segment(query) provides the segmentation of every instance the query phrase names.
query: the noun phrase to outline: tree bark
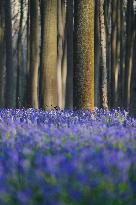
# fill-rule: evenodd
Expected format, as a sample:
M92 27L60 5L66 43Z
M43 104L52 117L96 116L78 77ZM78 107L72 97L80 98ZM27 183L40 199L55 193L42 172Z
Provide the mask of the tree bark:
M39 34L38 25L38 13L39 1L37 0L30 0L30 92L31 100L30 105L35 108L38 109L38 76L39 58L39 42L38 32Z
M67 70L66 87L66 100L65 107L69 109L72 109L73 107L73 5L74 7L73 3L73 0L69 1L69 0L67 2L67 9L66 20L67 36Z
M0 107L4 107L4 65L5 53L4 44L5 46L4 37L4 23L5 19L3 18L5 18L4 13L4 1L2 0L0 2Z
M77 109L94 109L94 4L93 0L75 0L74 21L74 108Z
M45 1L47 0L41 0L41 20L42 18L41 27L41 59L40 66L41 78L40 78L42 85L40 86L42 90L41 91L41 103L43 108L51 109L52 108L58 105L57 92L57 42L57 1L55 0Z
M16 101L16 97L15 93L16 89L15 82L15 70L13 64L12 46L12 30L11 13L11 2L10 0L6 0L5 2L4 0L5 6L5 32L6 50L6 81L5 98L5 107L11 108L15 107Z
M100 20L99 19L100 23L100 37L101 53L101 63L102 83L101 87L102 97L102 107L105 109L109 108L108 107L107 90L108 86L107 85L107 71L106 54L106 32L105 27L104 10L104 0L100 0L100 12L99 16Z

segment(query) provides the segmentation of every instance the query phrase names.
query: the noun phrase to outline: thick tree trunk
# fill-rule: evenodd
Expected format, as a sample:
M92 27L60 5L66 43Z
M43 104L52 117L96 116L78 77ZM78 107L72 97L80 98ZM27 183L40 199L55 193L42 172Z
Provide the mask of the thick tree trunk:
M47 0L41 0L41 20L42 18L41 27L41 55L40 70L41 74L40 80L42 80L41 90L42 100L41 98L42 107L45 108L50 109L58 105L57 92L57 42L57 1L55 0L45 1Z
M83 108L84 109L94 109L94 1L92 0L75 0L74 21L74 108L79 109Z

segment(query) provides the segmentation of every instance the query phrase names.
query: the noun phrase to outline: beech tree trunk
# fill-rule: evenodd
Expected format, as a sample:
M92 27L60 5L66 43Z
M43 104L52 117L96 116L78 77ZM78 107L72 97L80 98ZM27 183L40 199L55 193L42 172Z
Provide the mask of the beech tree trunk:
M41 48L40 69L41 75L40 79L41 83L41 101L42 107L47 109L51 109L58 105L58 100L57 95L58 97L57 90L58 92L57 85L57 1L55 0L45 1L47 0L41 0L41 20L42 18L41 27Z

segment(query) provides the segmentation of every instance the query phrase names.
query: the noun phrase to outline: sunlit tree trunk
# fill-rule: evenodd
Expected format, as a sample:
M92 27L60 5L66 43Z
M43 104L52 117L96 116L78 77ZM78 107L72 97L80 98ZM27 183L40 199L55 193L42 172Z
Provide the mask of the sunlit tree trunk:
M79 109L83 108L84 109L94 109L94 1L92 0L75 0L74 5L74 58L74 108Z
M41 20L42 18L41 27L41 46L40 69L41 75L40 79L42 84L40 87L41 87L41 103L43 108L51 109L52 108L58 105L58 101L57 96L58 96L57 91L58 91L57 86L57 1L55 0L45 1L47 0L41 0Z
M100 0L100 12L99 16L100 20L99 19L100 23L100 36L101 52L101 65L102 81L101 89L102 95L102 105L104 109L107 109L108 107L107 90L108 86L107 88L107 71L106 54L106 32L105 27L104 10L104 0Z

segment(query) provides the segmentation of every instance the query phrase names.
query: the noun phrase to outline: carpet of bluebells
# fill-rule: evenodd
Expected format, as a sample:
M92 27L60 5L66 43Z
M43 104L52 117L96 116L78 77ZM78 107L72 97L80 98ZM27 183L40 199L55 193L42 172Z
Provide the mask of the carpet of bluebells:
M136 205L136 120L129 117L127 112L118 110L106 111L97 109L93 112L87 111L65 111L57 110L47 111L31 109L1 109L0 112L0 205Z

